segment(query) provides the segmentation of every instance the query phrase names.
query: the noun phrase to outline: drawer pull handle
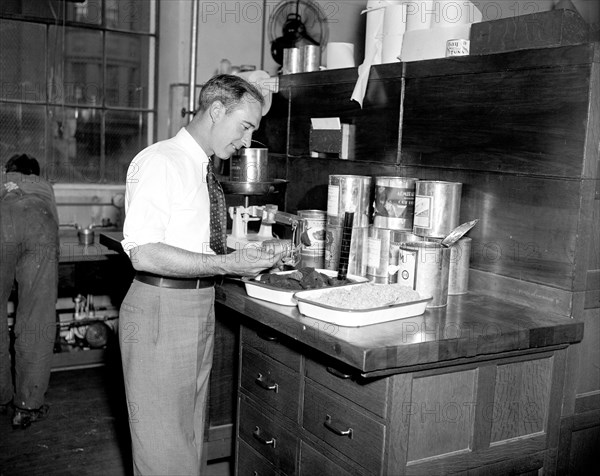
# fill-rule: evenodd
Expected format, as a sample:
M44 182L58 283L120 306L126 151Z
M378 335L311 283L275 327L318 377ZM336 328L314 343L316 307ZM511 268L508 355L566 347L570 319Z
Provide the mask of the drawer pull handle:
M278 393L278 384L276 383L270 383L265 379L261 373L259 373L257 379L256 377L255 381L261 388L271 391L275 391L275 393Z
M326 415L326 419L324 423L324 426L328 429L334 433L339 436L348 436L351 440L353 436L353 432L352 428L349 428L345 430L340 429L333 425L331 420L332 420L330 415Z
M327 367L326 370L331 374L339 378L344 379L349 379L352 377L351 374L347 374L340 371L332 367Z
M261 443L268 446L271 445L274 449L276 446L276 438L272 437L268 438L266 438L261 435L261 431L259 427L257 425L255 429L253 432L253 436Z
M278 337L273 335L264 334L264 333L257 332L257 335L260 339L271 342L276 342L278 341Z

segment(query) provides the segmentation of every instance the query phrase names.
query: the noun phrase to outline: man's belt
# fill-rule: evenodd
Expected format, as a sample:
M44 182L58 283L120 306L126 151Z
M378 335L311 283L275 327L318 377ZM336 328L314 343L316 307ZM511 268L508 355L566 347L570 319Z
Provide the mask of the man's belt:
M212 287L215 283L215 277L187 278L176 278L166 277L145 272L137 272L134 278L138 281L149 285L166 288L179 289L196 289Z

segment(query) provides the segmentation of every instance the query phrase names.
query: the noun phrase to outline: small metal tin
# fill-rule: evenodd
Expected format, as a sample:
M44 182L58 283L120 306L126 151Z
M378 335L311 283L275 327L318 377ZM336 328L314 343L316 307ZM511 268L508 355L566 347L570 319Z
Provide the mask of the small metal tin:
M324 268L326 241L326 212L321 210L299 210L297 213L298 217L304 219L306 223L306 228L304 231L311 243L310 246L303 246L300 252L301 266L308 266L320 269Z
M231 158L230 173L230 180L233 182L268 182L268 148L242 148L239 153Z
M286 75L298 73L302 71L303 62L302 55L302 50L299 48L285 48L283 52L283 57L282 74Z
M320 67L321 50L319 46L313 45L303 45L302 50L303 63L302 72L308 72L319 71Z
M80 244L83 245L90 245L94 243L94 230L89 228L83 228L79 230L78 231L78 239Z

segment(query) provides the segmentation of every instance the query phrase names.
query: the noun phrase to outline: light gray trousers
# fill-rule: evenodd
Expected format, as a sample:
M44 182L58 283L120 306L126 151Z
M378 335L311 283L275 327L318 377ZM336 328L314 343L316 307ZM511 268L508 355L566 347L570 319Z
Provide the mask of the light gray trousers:
M205 414L214 343L214 287L192 290L166 289L145 284L134 280L121 306L119 318L119 337L131 434L134 475L200 475Z

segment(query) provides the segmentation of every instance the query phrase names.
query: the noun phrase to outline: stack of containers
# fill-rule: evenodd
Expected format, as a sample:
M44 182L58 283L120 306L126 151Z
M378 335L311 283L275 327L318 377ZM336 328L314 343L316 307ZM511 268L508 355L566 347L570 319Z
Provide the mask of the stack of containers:
M367 277L373 282L386 284L398 282L399 249L400 243L415 241L420 239L412 233L417 178L388 176L375 177L373 224L369 230L367 262Z
M345 212L354 212L353 226L352 230L350 254L348 268L348 274L366 276L367 260L367 243L369 228L369 214L372 177L355 175L329 175L326 234L325 263L325 269L338 270L343 225Z
M434 298L427 307L446 307L448 294L459 294L466 293L470 251L470 238L461 238L456 244L449 248L441 244L442 240L452 232L459 224L459 217L462 187L461 183L455 182L422 180L416 183L413 223L413 233L419 237L419 241L401 243L399 247L399 264L398 281L410 286L423 295L430 295Z

